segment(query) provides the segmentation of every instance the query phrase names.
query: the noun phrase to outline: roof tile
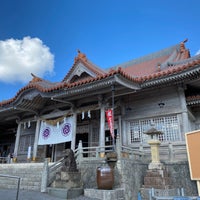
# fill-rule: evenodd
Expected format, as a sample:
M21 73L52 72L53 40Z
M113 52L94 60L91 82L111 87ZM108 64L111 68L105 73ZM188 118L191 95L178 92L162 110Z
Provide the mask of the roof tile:
M87 60L86 55L79 52L78 56L75 59L74 65L72 67L69 72L65 77L63 81L58 83L53 83L42 79L32 74L33 78L29 83L29 84L19 90L15 96L11 99L1 102L0 106L11 104L12 102L16 100L19 95L28 89L36 89L44 93L62 89L65 88L71 88L100 80L113 75L118 74L134 82L138 83L142 83L151 80L168 76L172 74L181 73L181 72L200 64L200 56L194 57L193 61L189 57L189 52L182 43L179 46L180 50L178 51L177 45L164 51L161 51L160 56L153 54L153 58L150 59L151 56L145 58L143 62L142 61L130 62L124 68L124 65L120 65L114 68L111 68L109 72L107 73L97 67ZM75 66L76 62L81 62L85 65L91 70L97 74L97 76L83 79L73 83L69 83L65 81L68 76L70 72ZM173 63L172 57L175 61ZM170 58L170 65L168 62ZM176 55L176 57L173 56Z

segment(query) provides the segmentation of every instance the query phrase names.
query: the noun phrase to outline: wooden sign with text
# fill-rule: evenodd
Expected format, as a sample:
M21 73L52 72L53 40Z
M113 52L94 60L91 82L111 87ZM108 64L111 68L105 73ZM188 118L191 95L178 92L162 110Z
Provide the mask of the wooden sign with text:
M186 143L188 159L189 163L190 171L190 175L192 180L196 180L199 181L200 179L200 130L195 130L197 131L194 131L186 133Z

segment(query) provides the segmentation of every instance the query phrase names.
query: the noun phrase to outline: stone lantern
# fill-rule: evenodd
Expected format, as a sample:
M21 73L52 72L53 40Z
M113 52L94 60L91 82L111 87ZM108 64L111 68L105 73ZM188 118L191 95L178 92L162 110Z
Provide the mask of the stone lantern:
M144 183L143 188L147 188L164 189L169 189L171 184L172 180L169 173L166 170L164 164L163 165L160 161L159 152L160 143L161 143L159 140L159 135L161 135L164 133L160 131L159 131L153 127L143 134L146 134L150 136L148 143L150 145L151 151L151 162L148 166L148 168L144 177Z
M159 135L163 134L163 132L156 130L158 129L152 128L150 129L143 134L145 134L150 136L150 140L148 142L149 146L150 144L151 152L151 162L148 167L148 169L162 169L163 167L162 163L160 163L160 159L159 152L160 143L161 143L158 138Z

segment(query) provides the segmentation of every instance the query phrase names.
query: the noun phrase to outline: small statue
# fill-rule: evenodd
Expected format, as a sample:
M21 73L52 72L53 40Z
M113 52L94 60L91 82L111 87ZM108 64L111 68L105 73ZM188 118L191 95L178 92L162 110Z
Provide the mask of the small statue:
M65 161L64 166L62 168L63 171L72 172L76 172L78 171L75 159L73 150L69 149L67 149L64 151L65 155L64 157Z

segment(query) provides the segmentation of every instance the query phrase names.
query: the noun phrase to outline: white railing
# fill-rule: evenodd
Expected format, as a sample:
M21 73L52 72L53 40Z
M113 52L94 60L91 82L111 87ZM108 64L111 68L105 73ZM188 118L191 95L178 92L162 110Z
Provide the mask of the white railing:
M187 153L186 146L184 142L180 142L182 143L161 143L159 150L160 158L161 162L162 160L167 161L173 162L182 161L187 161ZM144 145L140 144L142 145L132 147L133 150L136 151L141 152L143 155L143 159L144 157L147 161L148 160L151 158L151 154L150 145L146 144Z
M101 153L105 153L112 152L114 148L113 145L107 146L100 146L84 147L80 146L80 142L79 145L79 147L74 151L75 155L76 158L82 156L83 158L90 157L99 158Z
M65 160L66 159L62 158L59 160L51 164L49 164L48 160L46 157L44 164L42 173L41 186L41 192L47 192L47 188L53 181L55 179L56 173L57 172L62 168L63 165L64 167Z
M84 160L98 159L101 158L101 154L102 152L105 156L108 152L113 152L113 149L116 153L117 151L117 156L120 157L128 158L136 160L143 160L147 161L151 159L151 152L150 145L141 146L143 145L141 145L137 147L132 147L120 145L116 140L116 146L110 145L112 146L101 146L103 147L98 146L88 147L84 147L82 146L82 142L80 140L78 147L75 151L75 157L77 161L77 164ZM166 143L161 145L159 149L160 158L161 162L163 160L172 162L176 161L187 161L187 154L186 147L185 143Z
M105 160L108 153L111 152L115 151L117 154L118 159L122 158L127 158L137 160L147 160L151 158L150 146L129 147L120 145L119 141L120 140L116 139L116 143L115 145L105 146L100 146L84 147L82 146L82 142L80 141L77 149L75 149L74 154L77 164L77 166L80 166L82 161L101 160ZM181 160L187 160L186 155L186 148L185 144L174 144L168 143L170 144L162 144L160 150L160 152L161 162L164 157L164 160L174 161ZM47 187L54 179L57 171L64 165L65 159L63 158L58 161L54 163L50 164L48 163L48 159L45 160L43 169L41 187L41 192L45 192L47 191Z
M144 152L139 150L136 150L130 147L125 146L121 146L121 153L123 157L128 157L133 159L136 160L140 159L139 160L144 158Z
M65 160L66 159L62 158L61 159L49 166L48 172L49 170L48 182L47 183L48 185L51 184L54 179L56 175L56 171L57 173L61 167L64 166Z
M78 147L75 151L75 157L78 165L83 161L85 161L93 159L105 159L107 153L112 152L114 152L113 151L117 153L118 158L122 157L126 157L134 159L139 159L139 160L143 159L144 153L144 152L139 151L132 148L131 147L121 146L118 139L116 139L116 143L115 145L103 146L84 147L83 148L82 143L80 140L79 143Z

